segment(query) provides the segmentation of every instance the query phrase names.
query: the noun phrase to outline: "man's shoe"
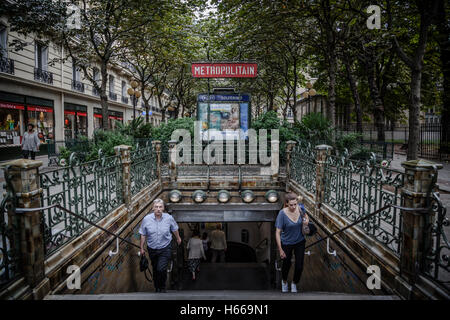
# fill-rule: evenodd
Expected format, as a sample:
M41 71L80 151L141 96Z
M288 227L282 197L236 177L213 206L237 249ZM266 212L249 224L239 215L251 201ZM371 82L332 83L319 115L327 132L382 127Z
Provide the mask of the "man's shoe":
M292 283L291 286L291 292L293 293L297 293L297 289L296 284Z
M288 283L283 281L282 279L282 292L285 293L289 291L288 288Z

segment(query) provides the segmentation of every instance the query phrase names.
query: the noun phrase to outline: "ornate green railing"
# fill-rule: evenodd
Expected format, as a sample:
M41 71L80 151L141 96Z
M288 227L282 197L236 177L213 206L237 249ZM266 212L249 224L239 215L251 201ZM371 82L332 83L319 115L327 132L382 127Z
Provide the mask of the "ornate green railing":
M440 199L439 194L434 192L431 196L431 206L433 214L432 217L433 219L431 228L432 236L432 242L429 249L426 251L423 273L450 291L450 243L447 237L449 233L448 227L450 226L450 221L446 215L447 211Z
M116 156L107 157L100 155L98 160L82 163L77 158L75 153L71 155L68 166L40 174L40 185L43 190L42 199L42 207L54 204L58 204L84 217L93 222L97 222L114 209L124 203L122 189L122 173L120 157ZM44 237L46 256L50 254L63 245L80 234L90 226L86 223L69 215L56 207L46 210L43 215L44 229Z
M14 197L8 190L0 205L0 288L14 280L20 275L21 271L19 267L20 265L20 247L17 223L17 215L8 215L8 211L11 211L8 206L13 205Z
M151 143L146 142L145 146L137 145L135 150L130 152L131 162L130 170L131 188L131 192L133 196L157 179L157 163L156 154L153 149Z
M359 218L388 204L401 205L401 189L404 184L404 173L399 171L381 167L377 165L375 155L368 161L362 162L347 159L349 155L345 152L341 157L329 156L325 165L325 189L324 202L335 209L340 215L354 222ZM390 207L377 216L366 220L359 225L365 233L373 237L398 255L400 251L400 237L401 215L397 208Z
M301 141L293 148L291 155L290 175L291 179L302 185L305 189L314 194L316 189L316 171L315 152L311 144Z

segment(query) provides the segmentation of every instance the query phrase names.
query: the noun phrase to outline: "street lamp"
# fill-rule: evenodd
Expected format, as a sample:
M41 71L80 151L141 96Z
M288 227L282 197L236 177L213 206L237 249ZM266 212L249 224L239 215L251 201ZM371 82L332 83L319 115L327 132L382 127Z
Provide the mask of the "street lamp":
M309 81L306 85L307 91L303 92L302 96L305 98L308 98L308 115L310 112L310 97L315 96L316 94L316 90L311 87L313 86Z
M130 82L131 88L128 88L127 92L132 100L133 104L133 119L137 118L136 117L136 108L137 100L140 98L141 94L138 90L136 90L138 86L138 82L133 80L133 81Z

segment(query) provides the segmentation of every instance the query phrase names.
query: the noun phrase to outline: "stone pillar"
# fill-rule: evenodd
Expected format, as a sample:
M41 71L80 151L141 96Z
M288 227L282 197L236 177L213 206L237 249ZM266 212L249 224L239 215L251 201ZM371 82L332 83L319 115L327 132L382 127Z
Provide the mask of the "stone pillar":
M433 213L431 211L402 211L402 242L401 247L400 270L401 277L410 284L414 283L418 272L423 268L423 259L425 254L432 244L431 226L434 218ZM428 208L427 198L428 192L432 190L436 187L437 175L437 171L444 166L425 160L412 160L401 163L405 170L405 176L404 187L402 190L402 206L408 208Z
M289 190L289 183L291 176L290 177L291 159L291 155L292 151L295 146L297 142L295 141L290 140L286 142L286 185L286 192L290 191Z
M169 140L171 141L168 141L169 145L169 173L170 183L172 184L176 184L177 176L176 158L177 150L177 146L176 148L177 141L173 140Z
M320 206L324 199L325 191L325 164L328 156L330 155L332 147L328 145L319 145L315 147L316 151L316 184L315 205L316 209L320 209Z
M131 189L131 174L130 170L131 162L130 154L131 146L125 145L114 146L115 154L120 157L122 166L122 194L126 208L130 209L131 203L132 194ZM128 215L132 214L129 209Z
M36 300L42 299L50 290L50 284L49 279L45 277L45 268L44 264L45 258L44 248L43 215L41 210L22 213L10 212L10 215L17 215L19 235L20 259L20 263L23 274L32 291L32 298ZM6 179L10 181L7 185L8 189L12 188L16 196L16 208L37 208L41 206L41 196L42 190L39 185L38 167L42 166L42 161L21 159L4 163L2 167Z
M157 159L156 157L157 165L157 169L156 167L157 172L157 176L158 180L161 180L161 141L158 140L152 141L153 150L156 152Z

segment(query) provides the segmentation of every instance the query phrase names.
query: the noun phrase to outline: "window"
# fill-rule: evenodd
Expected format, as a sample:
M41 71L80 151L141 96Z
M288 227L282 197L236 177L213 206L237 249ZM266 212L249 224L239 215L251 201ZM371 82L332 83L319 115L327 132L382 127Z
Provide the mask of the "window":
M41 70L46 71L48 70L48 47L43 44L39 42L35 42L35 66L36 68Z
M6 26L2 25L0 25L0 58L6 58L7 56L7 30Z
M127 97L126 82L124 81L122 81L121 90L122 90L121 95L122 93L122 97Z
M80 80L80 69L77 65L75 60L72 61L73 71L73 80L79 82Z
M113 75L109 75L109 91L110 93L114 93L114 77Z
M100 78L99 69L95 67L93 69L93 77L94 81L98 82L96 83L100 85Z

